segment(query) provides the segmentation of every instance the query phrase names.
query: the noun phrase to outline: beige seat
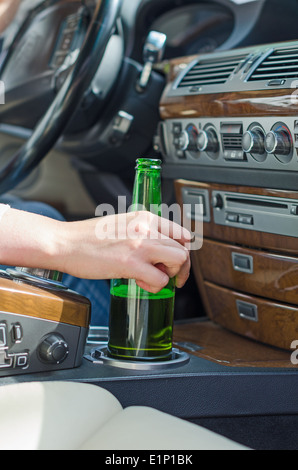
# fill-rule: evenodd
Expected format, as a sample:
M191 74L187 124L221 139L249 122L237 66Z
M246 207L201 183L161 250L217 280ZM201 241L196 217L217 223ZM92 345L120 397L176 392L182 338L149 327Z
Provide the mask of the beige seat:
M35 382L30 383L0 386L0 450L7 450L192 450L240 450L245 448L229 440L197 426L150 408L142 407L132 407L124 409L113 395L105 390L93 385L70 382Z

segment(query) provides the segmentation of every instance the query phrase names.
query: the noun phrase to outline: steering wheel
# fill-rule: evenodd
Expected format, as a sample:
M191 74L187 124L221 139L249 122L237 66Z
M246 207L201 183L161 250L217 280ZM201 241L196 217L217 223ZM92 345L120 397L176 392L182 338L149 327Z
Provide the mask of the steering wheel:
M103 58L108 43L120 12L122 0L96 0L96 6L81 46L77 50L77 57L72 66L65 69L67 73L59 90L44 115L37 124L30 138L10 159L6 165L0 171L0 195L12 189L30 174L54 146L64 131L91 84ZM16 45L22 44L22 39L25 35L27 30L25 21L16 38L5 54L4 61L0 62L0 79L5 82L5 75L11 60L16 54ZM72 22L76 24L76 36L84 34L84 20L89 10L82 0L82 6L78 15L73 14L63 19L61 23L68 25ZM45 12L49 6L54 8L58 0L46 0L39 8L39 14ZM35 80L36 85L47 77L47 70L41 70ZM59 14L69 15L69 8L59 10ZM20 60L27 61L22 49L19 53ZM20 85L23 77L19 77L18 89L24 92L24 88ZM18 66L14 64L14 75L18 73ZM44 69L48 68L48 62L43 65ZM30 83L31 93L35 91ZM31 112L30 107L27 111L29 117ZM50 75L51 84L54 76ZM1 119L2 104L0 110L0 121ZM61 26L58 32L61 36ZM59 40L55 37L55 44ZM32 45L31 51L34 46L31 37ZM35 42L39 39L36 35Z

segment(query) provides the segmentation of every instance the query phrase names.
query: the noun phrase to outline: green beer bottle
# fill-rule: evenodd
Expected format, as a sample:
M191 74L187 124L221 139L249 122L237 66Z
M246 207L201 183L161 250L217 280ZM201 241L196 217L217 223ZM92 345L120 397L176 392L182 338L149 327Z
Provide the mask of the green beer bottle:
M168 285L159 294L152 294L138 287L135 280L111 280L111 300L108 351L109 356L126 360L138 360L149 361L166 360L171 358L172 348L175 290L175 279L171 279ZM161 160L139 159L137 163L132 207L133 211L143 208L161 215Z

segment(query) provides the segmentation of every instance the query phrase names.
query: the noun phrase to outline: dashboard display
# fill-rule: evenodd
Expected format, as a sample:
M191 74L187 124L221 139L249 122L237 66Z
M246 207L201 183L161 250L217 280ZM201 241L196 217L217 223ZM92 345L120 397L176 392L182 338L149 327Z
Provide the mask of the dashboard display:
M166 54L166 59L187 55L212 52L224 43L230 36L234 27L234 18L232 13L224 7L217 5L209 5L202 3L199 5L189 5L176 8L164 14L156 19L152 25L152 29L162 32L167 35L168 39Z

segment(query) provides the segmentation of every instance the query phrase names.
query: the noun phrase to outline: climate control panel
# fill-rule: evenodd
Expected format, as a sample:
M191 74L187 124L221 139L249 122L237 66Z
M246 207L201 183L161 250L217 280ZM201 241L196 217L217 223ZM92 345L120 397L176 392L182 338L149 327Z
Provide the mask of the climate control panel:
M261 118L223 119L218 118L200 119L167 120L160 126L162 150L166 162L186 165L189 164L201 166L253 168L285 171L298 170L298 121L292 118L260 117Z

